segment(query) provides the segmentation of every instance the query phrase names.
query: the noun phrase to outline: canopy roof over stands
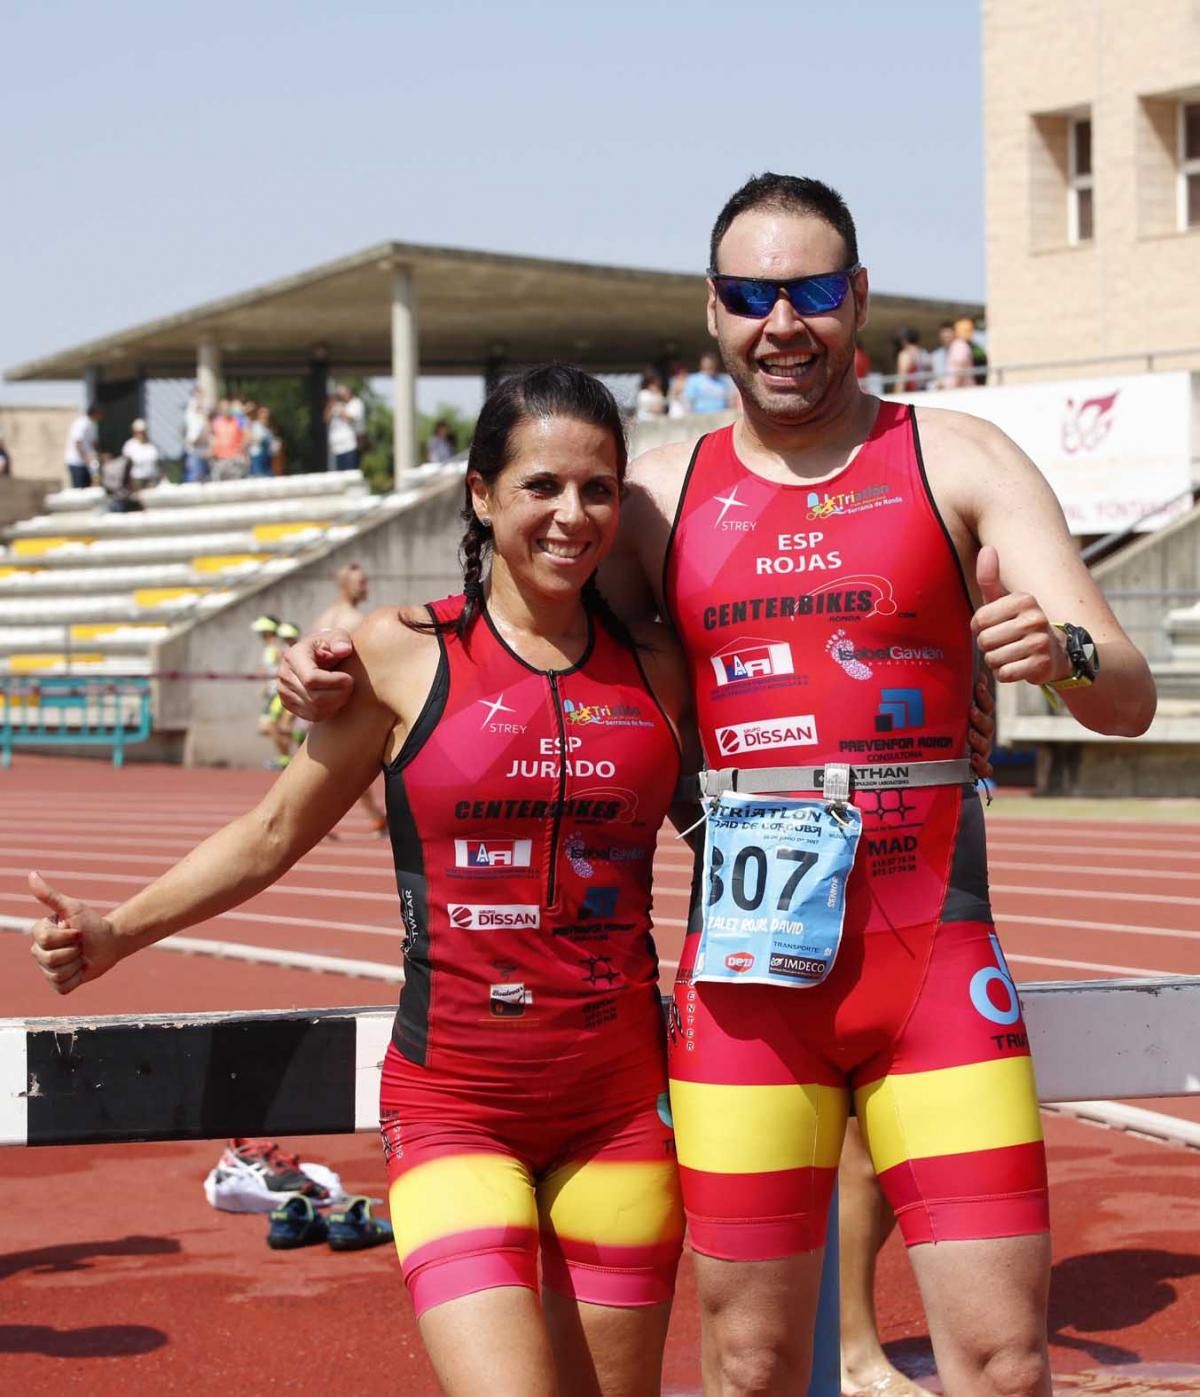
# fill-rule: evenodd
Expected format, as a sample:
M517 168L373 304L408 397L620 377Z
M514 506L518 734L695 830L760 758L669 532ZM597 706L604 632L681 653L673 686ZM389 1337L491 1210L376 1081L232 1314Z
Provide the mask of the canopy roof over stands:
M627 371L679 359L694 367L702 351L711 347L704 316L705 287L702 275L589 264L388 241L335 262L15 366L5 373L9 380L85 378L89 396L114 406L122 384L141 386L147 378L196 375L209 401L219 394L224 376L301 371L311 376L316 430L328 373L391 374L394 381L397 474L415 466L415 380L418 374L482 374L490 378L511 366L562 358L599 372ZM897 327L908 324L932 344L941 321L982 312L979 305L876 294L863 343L878 365L888 364ZM141 414L131 395L123 414Z
M387 373L392 369L392 273L401 266L410 270L419 323L419 368L422 373L482 373L492 360L521 364L556 358L573 360L597 371L635 370L673 356L693 363L710 344L704 320L704 278L698 275L596 265L388 241L334 262L7 369L9 380L72 378L94 370L102 378L194 372L199 341L215 341L226 372L250 372L272 368L307 368L316 357L338 368ZM867 342L889 339L899 324L912 325L931 343L941 320L982 312L978 305L875 294Z

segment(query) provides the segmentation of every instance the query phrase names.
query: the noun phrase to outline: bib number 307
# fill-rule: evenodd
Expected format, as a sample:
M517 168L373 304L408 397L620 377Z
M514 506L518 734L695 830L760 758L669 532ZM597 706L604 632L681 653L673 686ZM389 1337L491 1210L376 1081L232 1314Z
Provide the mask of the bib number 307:
M707 817L705 841L705 899L701 940L693 978L699 981L738 981L806 988L826 979L837 955L844 920L846 887L861 833L861 814L852 806L842 807L836 814L822 801L723 795Z

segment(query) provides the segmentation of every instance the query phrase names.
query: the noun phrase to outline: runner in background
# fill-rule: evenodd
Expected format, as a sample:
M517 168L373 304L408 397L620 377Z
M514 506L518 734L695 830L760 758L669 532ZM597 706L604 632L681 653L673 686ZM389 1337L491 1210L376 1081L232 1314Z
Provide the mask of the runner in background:
M361 563L353 562L339 568L336 574L337 597L317 618L307 634L339 629L353 634L367 617L360 604L366 601L369 589L368 579ZM372 790L367 789L359 803L359 808L367 818L372 830L382 838L387 832L387 818L375 800Z
M272 743L275 755L267 764L268 768L280 770L286 767L291 758L295 739L294 722L292 715L283 705L278 692L276 678L279 663L284 647L300 637L299 629L293 623L283 622L265 613L251 622L251 629L263 638L263 646L260 659L260 670L268 681L263 690L263 701L258 723L258 732Z

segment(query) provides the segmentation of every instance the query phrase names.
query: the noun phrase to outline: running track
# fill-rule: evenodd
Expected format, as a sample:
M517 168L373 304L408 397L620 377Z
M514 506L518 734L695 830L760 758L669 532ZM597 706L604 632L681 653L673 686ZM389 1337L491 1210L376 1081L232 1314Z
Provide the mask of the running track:
M0 1152L7 1201L0 1270L0 1391L221 1391L233 1381L257 1391L434 1392L391 1255L336 1256L323 1248L282 1256L265 1249L261 1219L212 1213L198 1186L218 1150L208 1143ZM1200 1391L1200 1347L1200 1212L1196 1153L1048 1116L1055 1217L1054 1365L1060 1389L1122 1392ZM0 934L0 1016L166 1012L379 1004L393 1000L399 968L394 879L388 851L355 813L271 889L239 909L189 931L193 952L148 951L64 1002L40 981L20 934ZM992 889L999 930L1018 981L1200 973L1200 822L1007 817L1003 797L988 816ZM32 866L61 888L103 907L122 900L255 799L271 779L266 773L107 765L25 756L0 777L0 925L37 914L23 879ZM928 1371L926 1328L901 1249L892 1243L883 1254L880 1315L895 1358L915 1372ZM665 982L673 976L683 932L690 854L665 835L656 862L656 928ZM314 1138L301 1153L339 1168L352 1191L379 1192L382 1172L372 1138ZM669 1354L666 1391L697 1392L694 1296L685 1262ZM1200 1100L1137 1103L1200 1121Z

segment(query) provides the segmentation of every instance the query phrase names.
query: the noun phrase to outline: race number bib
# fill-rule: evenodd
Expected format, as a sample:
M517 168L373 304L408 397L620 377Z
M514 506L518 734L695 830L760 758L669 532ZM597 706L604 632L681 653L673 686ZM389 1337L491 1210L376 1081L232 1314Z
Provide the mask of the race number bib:
M847 886L862 830L861 812L849 804L832 811L825 801L728 794L719 797L707 818L705 841L705 898L701 939L693 978L697 981L739 981L801 988L821 983L829 974L841 943Z

